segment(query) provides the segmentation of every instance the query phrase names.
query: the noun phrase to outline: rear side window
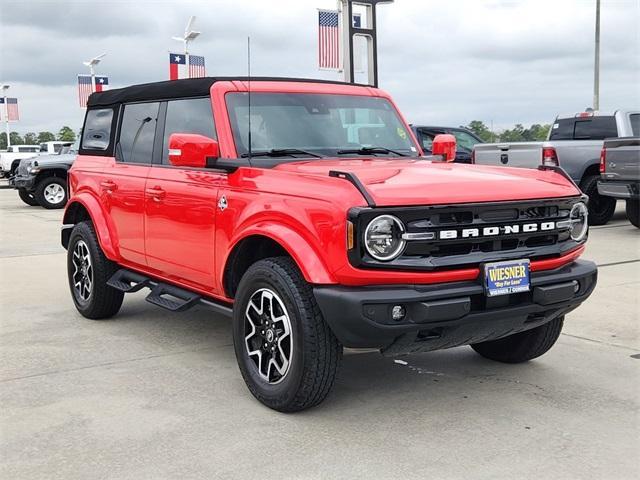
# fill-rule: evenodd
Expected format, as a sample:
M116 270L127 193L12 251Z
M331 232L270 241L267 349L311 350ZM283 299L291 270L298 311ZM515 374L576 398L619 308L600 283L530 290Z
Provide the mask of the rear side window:
M168 147L171 134L178 133L182 133L199 134L216 140L216 136L210 98L206 98L198 98L169 101L167 106L162 155L162 164L169 164L168 155Z
M555 122L552 127L549 139L552 140L573 140L573 132L575 123L575 119L560 119Z
M146 103L125 105L120 131L120 135L116 151L116 157L118 161L130 163L152 164L153 149L159 106L158 102L153 103Z
M605 138L617 137L617 128L615 118L611 116L593 117L590 119L576 121L574 132L574 139L582 139L601 140Z
M635 137L640 136L640 114L631 114L630 116L630 120L632 131L633 136Z
M97 109L88 111L86 116L82 139L82 149L103 151L108 149L110 142L111 132L113 117L113 109Z
M550 140L601 140L605 138L617 137L618 135L615 117L611 116L594 116L596 117L560 119L556 121L552 126Z

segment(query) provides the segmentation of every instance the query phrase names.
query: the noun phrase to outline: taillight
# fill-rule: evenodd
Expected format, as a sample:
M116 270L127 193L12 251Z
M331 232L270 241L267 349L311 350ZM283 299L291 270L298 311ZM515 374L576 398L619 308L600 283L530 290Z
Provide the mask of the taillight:
M472 149L471 154L471 158L470 160L471 164L475 164L475 149Z
M606 169L606 149L603 147L601 151L599 169L600 173L605 173Z
M555 148L553 147L543 147L542 152L542 164L549 166L558 166L559 164Z

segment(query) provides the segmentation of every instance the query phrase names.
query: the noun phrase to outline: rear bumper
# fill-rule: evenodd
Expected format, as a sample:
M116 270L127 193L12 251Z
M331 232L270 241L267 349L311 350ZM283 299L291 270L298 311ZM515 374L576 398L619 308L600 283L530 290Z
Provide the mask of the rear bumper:
M624 181L600 181L598 184L598 191L600 195L623 199L636 199L640 198L640 185L638 182Z
M460 282L431 285L413 285L382 287L352 287L318 286L314 288L314 294L325 319L340 342L346 347L359 348L381 348L385 354L394 355L427 351L491 340L536 327L565 314L579 306L592 293L597 281L597 268L593 262L580 260L555 270L531 272L531 291L487 299L481 282ZM391 320L391 311L394 305L402 305L406 310L406 317L401 321Z

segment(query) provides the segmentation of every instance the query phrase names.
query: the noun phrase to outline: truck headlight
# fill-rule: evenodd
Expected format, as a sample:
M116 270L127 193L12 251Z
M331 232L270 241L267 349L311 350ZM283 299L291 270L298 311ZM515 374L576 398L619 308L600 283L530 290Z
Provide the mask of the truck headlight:
M557 228L564 228L568 229L571 237L574 241L580 241L584 239L588 231L588 209L585 203L579 202L572 206L568 220L562 221L557 223Z
M576 241L580 241L586 236L588 229L588 209L585 203L579 202L572 207L570 214L570 218L572 225L570 230L571 238Z
M381 215L371 220L366 229L364 235L364 242L367 252L375 259L381 261L388 261L393 259L400 255L406 243L402 236L405 230L403 223L397 217L390 215Z
M28 173L34 174L38 173L40 170L41 169L37 167L33 167L28 170L30 172Z

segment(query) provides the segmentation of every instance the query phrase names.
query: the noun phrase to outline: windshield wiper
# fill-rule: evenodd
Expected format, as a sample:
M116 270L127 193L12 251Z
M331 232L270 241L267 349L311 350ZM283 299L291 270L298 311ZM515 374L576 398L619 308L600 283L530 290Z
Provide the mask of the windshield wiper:
M337 153L338 155L349 154L368 155L372 154L385 153L391 153L401 157L408 156L400 152L383 147L363 147L359 149L348 149L338 150Z
M241 154L242 158L266 156L271 157L288 156L305 155L317 158L323 158L323 156L318 154L299 149L293 148L289 148L285 149L273 149L265 151L252 152L250 156L249 153L245 153Z

